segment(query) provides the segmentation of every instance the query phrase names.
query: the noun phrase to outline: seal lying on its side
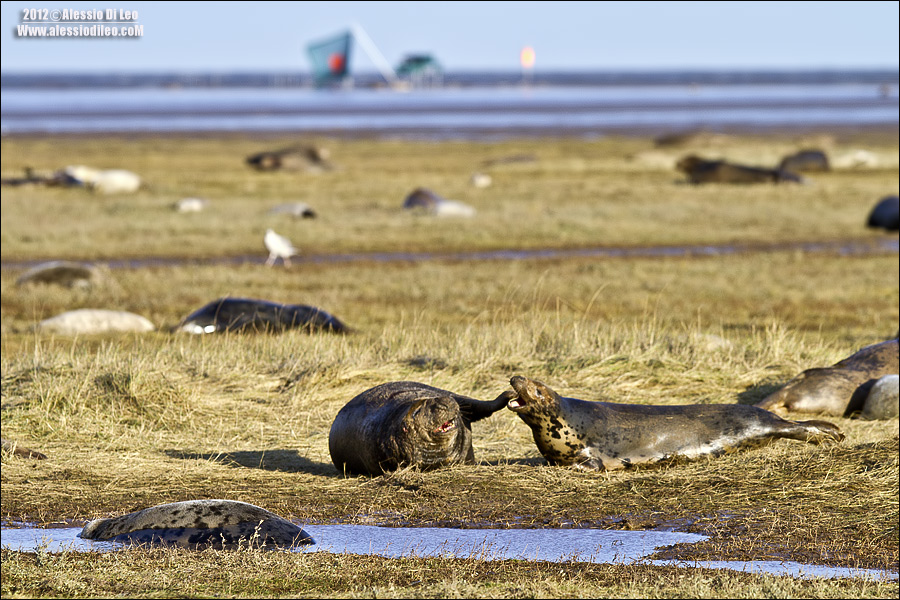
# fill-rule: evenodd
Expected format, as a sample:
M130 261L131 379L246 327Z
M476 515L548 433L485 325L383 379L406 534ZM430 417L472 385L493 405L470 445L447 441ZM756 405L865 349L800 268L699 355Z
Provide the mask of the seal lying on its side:
M807 369L786 383L783 387L756 404L760 408L779 413L790 411L848 417L864 409L872 387L880 377L891 374L897 374L900 369L900 349L897 338L865 347L830 367Z
M348 333L352 330L335 317L316 307L304 305L290 305L261 300L236 298L222 298L208 304L187 316L174 330L198 334L229 331L234 332L279 332L289 329L305 329L309 331L321 330L337 333Z
M240 543L249 544L255 547L286 547L315 543L312 537L297 525L264 509L244 502L211 499L186 501L160 505L117 517L92 521L83 528L80 537L86 539L122 542L174 545L195 549L203 547L227 548L236 546Z
M677 162L676 168L686 174L690 182L695 184L710 183L724 183L735 184L792 182L803 183L803 178L793 173L779 169L774 169L741 165L727 162L723 160L707 160L690 154Z
M660 406L608 403L561 397L542 382L515 375L510 381L517 394L507 404L531 429L538 448L551 465L574 466L590 470L610 470L675 458L696 458L707 455L716 456L745 447L764 445L778 438L790 438L812 443L842 440L844 436L836 426L824 421L797 422L785 420L772 413L753 406L736 404Z
M471 423L488 417L505 406L512 393L506 392L493 401L481 401L410 380L382 384L365 391L355 397L338 412L329 434L329 450L335 467L343 473L380 475L407 465L414 465L424 470L460 463L474 464L471 430Z

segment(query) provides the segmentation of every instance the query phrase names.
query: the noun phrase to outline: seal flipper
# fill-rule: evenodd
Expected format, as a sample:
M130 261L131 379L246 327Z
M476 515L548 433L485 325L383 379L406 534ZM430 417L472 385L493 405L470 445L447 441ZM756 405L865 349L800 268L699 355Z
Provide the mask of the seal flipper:
M459 405L461 414L467 425L483 419L489 417L496 412L506 407L509 400L518 396L515 391L508 390L503 392L495 399L491 401L483 401L477 400L463 396L453 395Z

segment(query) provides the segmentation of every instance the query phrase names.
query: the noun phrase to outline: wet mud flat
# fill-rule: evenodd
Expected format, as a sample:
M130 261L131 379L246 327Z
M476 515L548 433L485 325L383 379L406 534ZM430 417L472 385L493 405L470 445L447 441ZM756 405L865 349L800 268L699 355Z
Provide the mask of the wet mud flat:
M668 531L627 531L577 528L569 529L465 529L436 527L424 528L402 528L359 525L304 525L304 529L318 541L314 545L294 547L293 552L319 552L381 556L387 558L411 558L424 557L473 559L486 561L511 560L590 563L595 564L637 564L691 568L725 569L749 573L780 575L806 579L854 578L896 580L899 575L884 570L851 568L804 564L792 561L741 561L650 558L661 554L657 551L672 545L692 545L707 538L703 535ZM81 528L40 528L32 526L3 527L1 543L4 549L22 552L113 552L127 549L127 544L80 539Z

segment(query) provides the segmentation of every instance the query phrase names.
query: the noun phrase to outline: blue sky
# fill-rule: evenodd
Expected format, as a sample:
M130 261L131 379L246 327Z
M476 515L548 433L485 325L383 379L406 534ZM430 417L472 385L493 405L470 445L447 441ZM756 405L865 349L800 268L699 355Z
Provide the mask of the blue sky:
M269 2L96 2L2 2L2 71L6 73L75 72L149 72L310 71L305 45L348 28L353 23L361 24L387 61L395 67L407 53L432 53L447 70L518 70L521 48L531 46L536 52L535 70L603 70L881 68L897 69L900 52L900 2L877 2ZM94 10L113 8L138 11L137 23L144 26L143 37L130 40L103 38L28 39L14 36L24 8ZM357 45L350 66L357 71L375 71L375 65Z

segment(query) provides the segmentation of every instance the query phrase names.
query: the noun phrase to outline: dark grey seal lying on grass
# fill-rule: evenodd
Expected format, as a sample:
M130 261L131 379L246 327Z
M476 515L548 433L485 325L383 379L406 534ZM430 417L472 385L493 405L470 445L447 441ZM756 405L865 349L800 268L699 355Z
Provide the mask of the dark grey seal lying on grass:
M848 357L829 367L807 369L786 383L783 387L756 404L758 407L781 414L785 412L799 412L848 417L865 410L871 390L878 379L886 375L897 374L900 369L900 349L897 338L865 347ZM896 416L896 409L890 411L888 407L877 408L873 405L866 413L867 418L889 418L892 412Z
M804 182L803 178L793 173L783 170L749 166L731 163L721 160L706 160L694 155L688 155L677 162L676 168L686 174L690 182L695 184L710 183L719 183L738 184L755 183Z
M515 376L509 381L516 392L507 405L530 427L539 450L551 465L574 466L588 470L611 470L676 458L694 459L703 456L718 456L741 448L765 445L778 438L789 438L816 444L826 441L841 441L844 436L836 426L824 421L788 421L768 411L750 405L728 404L665 406L624 404L590 401L562 397L543 383L521 376Z
M293 170L319 171L332 169L333 165L329 161L330 153L326 148L298 145L274 151L267 151L254 154L246 158L246 164L260 171Z
M870 228L880 228L889 231L896 231L900 230L900 197L896 196L888 196L879 201L871 211L867 219L867 226Z
M242 502L212 499L186 501L160 505L113 518L94 520L87 524L80 534L80 538L127 543L172 545L196 549L208 547L224 549L246 545L254 547L289 547L315 543L311 536L298 526L287 520L257 506Z
M506 392L493 401L481 401L420 383L407 381L385 383L362 392L340 409L332 425L329 437L329 450L335 467L342 473L379 475L411 464L425 470L459 463L474 464L474 453L472 444L471 423L488 417L505 406L511 393Z
M222 298L208 304L187 316L174 330L198 334L220 332L279 332L289 329L306 329L310 331L324 331L338 333L348 333L352 330L336 318L323 310L312 306L283 304L262 300L238 298Z

